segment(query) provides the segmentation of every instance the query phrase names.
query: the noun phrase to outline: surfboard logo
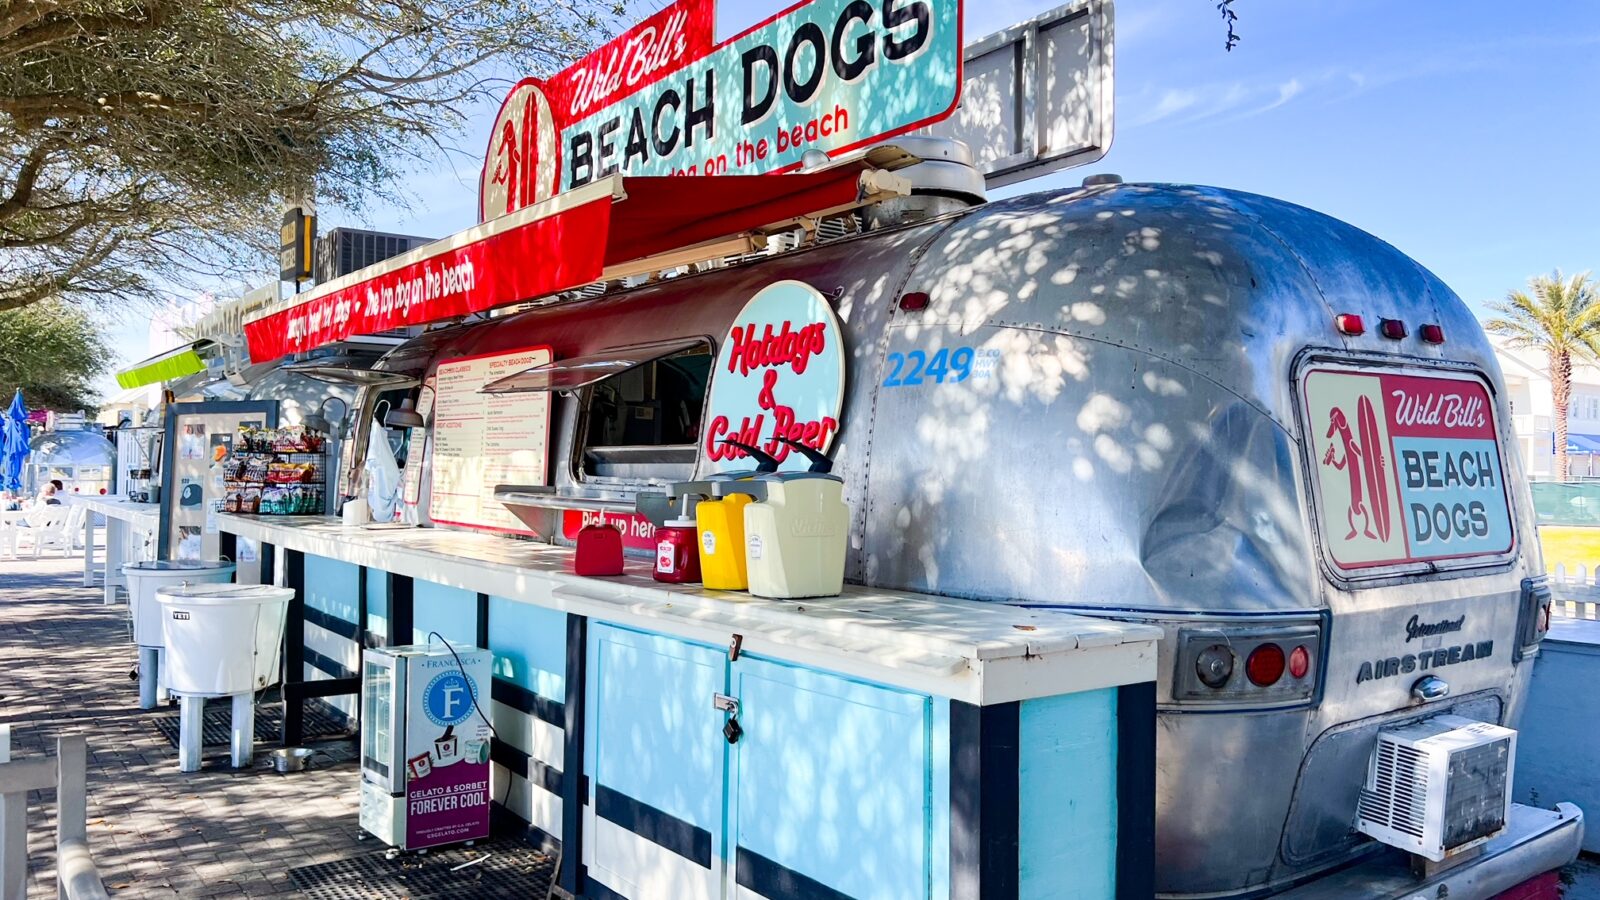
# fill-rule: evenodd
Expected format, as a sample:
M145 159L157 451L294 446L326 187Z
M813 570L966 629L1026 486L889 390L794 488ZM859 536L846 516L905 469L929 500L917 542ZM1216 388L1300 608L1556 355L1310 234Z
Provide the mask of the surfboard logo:
M1332 440L1322 459L1322 464L1347 473L1350 485L1347 518L1350 530L1343 540L1352 541L1359 534L1376 541L1388 542L1392 527L1387 469L1389 465L1373 407L1368 397L1362 395L1357 402L1357 426L1353 433L1343 407L1332 407L1325 437Z

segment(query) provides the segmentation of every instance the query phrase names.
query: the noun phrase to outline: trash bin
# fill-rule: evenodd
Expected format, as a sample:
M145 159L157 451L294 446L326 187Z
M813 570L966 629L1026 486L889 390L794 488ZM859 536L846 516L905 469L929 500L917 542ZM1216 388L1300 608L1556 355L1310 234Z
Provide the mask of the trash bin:
M154 597L159 587L188 584L225 583L233 580L235 563L223 561L157 560L131 563L122 567L127 583L135 643L139 646L140 705L144 710L156 707L163 645L160 607Z
M165 686L175 694L218 697L257 690L278 683L280 650L289 602L294 597L294 590L266 585L195 584L184 586L163 586L155 592L162 611L161 626L166 657Z
M278 682L280 653L289 602L295 596L292 589L263 585L193 584L158 587L155 600L159 603L165 658L164 685L181 700L179 753L180 771L190 772L199 770L205 697L232 697L232 757L235 768L249 767L253 749L255 692Z

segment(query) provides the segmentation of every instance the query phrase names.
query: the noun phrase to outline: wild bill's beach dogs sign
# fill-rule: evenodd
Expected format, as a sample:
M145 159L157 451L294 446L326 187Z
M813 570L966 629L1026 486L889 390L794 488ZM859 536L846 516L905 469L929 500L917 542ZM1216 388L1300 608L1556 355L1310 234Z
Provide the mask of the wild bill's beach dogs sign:
M548 80L525 79L508 94L491 133L480 183L480 215L486 221L607 175L756 175L797 169L808 149L836 155L945 119L961 99L962 5L954 0L811 0L714 46L714 0L680 0Z

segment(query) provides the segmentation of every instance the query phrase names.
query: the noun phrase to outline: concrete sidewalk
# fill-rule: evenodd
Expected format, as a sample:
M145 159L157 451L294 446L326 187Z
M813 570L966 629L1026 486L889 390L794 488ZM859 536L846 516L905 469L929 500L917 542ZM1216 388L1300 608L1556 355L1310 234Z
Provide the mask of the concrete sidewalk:
M126 606L103 606L101 589L82 587L82 558L0 562L0 722L12 724L14 758L52 753L57 734L78 732L89 740L88 829L92 852L111 892L120 897L294 896L288 869L383 851L377 842L357 843L357 766L351 760L283 777L264 768L271 745L257 744L257 768L237 771L230 768L225 747L209 748L202 772L180 775L175 747L155 728L155 717L175 715L175 709L138 710L137 684L128 677L136 656L128 628ZM29 808L30 897L54 897L54 797L49 791ZM350 742L344 741L337 756L352 760Z

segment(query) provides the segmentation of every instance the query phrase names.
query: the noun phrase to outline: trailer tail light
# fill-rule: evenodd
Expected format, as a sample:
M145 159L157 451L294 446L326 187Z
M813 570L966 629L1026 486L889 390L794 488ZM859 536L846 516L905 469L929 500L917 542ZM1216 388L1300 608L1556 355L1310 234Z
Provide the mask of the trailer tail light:
M1231 677L1235 666L1234 653L1226 646L1218 644L1207 648L1201 652L1196 662L1196 673L1201 682L1212 688L1223 688Z
M1258 686L1269 687L1277 683L1284 673L1286 661L1284 652L1278 644L1269 642L1258 646L1250 655L1246 663L1246 672L1251 682Z
M932 300L927 292L910 292L901 296L899 303L900 309L906 311L919 311L927 308Z
M1365 331L1363 320L1358 314L1337 314L1335 322L1337 328L1341 333L1351 336L1361 336Z
M1427 343L1439 345L1445 343L1445 338L1442 326L1435 324L1425 324L1420 327L1419 332L1421 339Z
M1247 620L1187 619L1165 625L1176 628L1176 667L1171 700L1163 703L1176 708L1230 709L1235 710L1268 709L1307 705L1317 697L1322 675L1320 665L1325 629L1322 617L1288 617L1266 616Z
M1289 675L1297 680L1303 678L1308 674L1310 667L1310 654L1305 645L1298 645L1290 652L1288 662Z
M1408 332L1406 327L1403 321L1396 319L1382 319L1380 323L1380 331L1383 337L1392 340L1402 340L1407 336Z

